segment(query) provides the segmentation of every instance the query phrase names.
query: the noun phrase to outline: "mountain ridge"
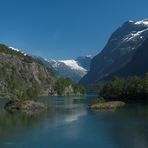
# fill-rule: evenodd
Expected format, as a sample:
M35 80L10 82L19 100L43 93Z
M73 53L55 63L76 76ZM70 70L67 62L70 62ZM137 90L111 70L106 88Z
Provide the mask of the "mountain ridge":
M136 50L144 41L148 36L148 21L146 18L145 20L135 21L127 21L124 23L116 30L112 33L106 45L100 53L95 56L92 60L90 68L90 71L81 79L79 83L83 85L92 85L96 83L105 77L118 70L125 66L132 58L133 57Z

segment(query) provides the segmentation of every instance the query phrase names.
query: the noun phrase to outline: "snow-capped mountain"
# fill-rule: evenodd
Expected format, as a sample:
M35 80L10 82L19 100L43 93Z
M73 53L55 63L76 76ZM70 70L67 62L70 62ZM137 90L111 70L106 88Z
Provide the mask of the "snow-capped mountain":
M91 60L91 64L90 71L81 79L80 83L84 85L92 85L98 82L104 78L105 77L106 77L125 66L132 58L139 46L141 46L143 43L148 37L148 19L143 19L145 20L135 21L127 21L114 32L113 33L109 39L106 45L101 52L97 55Z
M51 59L51 60L44 59L40 57L37 57L33 56L34 59L41 63L46 67L50 68L54 71L55 71L56 74L63 77L67 77L72 79L73 81L77 82L85 75L86 75L89 70L90 64L90 62L92 58L92 56L86 56L78 57L75 61L74 59L66 60L55 60Z
M52 65L52 66L54 69L59 75L59 76L68 77L77 82L78 81L87 73L87 70L82 67L79 65L78 64L75 60L65 60L53 61L52 59L51 63L50 60L49 63L53 64Z
M145 38L145 34L147 34L148 32L148 19L144 19L146 20L136 21L127 21L133 25L135 25L135 26L134 30L129 32L123 39L123 41L130 41L134 40L141 39Z
M52 67L59 75L59 76L68 77L72 79L73 81L77 82L85 75L86 75L89 69L89 67L87 66L88 67L83 66L84 60L84 58L81 59L83 59L82 61L82 65L81 63L80 56L78 61L77 59L75 60L50 60L48 61ZM90 63L91 57L89 57L90 61L89 59L89 64L86 64L89 65ZM86 58L86 63L88 63L88 58Z

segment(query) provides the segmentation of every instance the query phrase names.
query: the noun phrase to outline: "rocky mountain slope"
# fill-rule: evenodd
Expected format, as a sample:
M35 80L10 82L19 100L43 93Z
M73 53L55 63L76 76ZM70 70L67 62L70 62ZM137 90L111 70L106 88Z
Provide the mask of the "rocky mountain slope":
M24 95L24 91L25 92L31 95L31 93L36 93L42 95L48 95L51 90L49 89L53 88L53 84L55 80L55 77L51 69L46 68L42 65L33 60L30 56L14 48L5 46L5 45L0 44L0 97L4 98L5 97L9 97L7 98L13 97L19 95L19 97L21 97L20 95Z
M92 59L90 70L87 75L86 75L80 80L80 84L87 85L92 85L96 83L105 77L118 70L125 66L132 58L138 47L143 43L146 38L148 38L148 20L142 20L140 21L127 21L112 34L107 44L101 52Z
M144 76L144 74L148 72L148 39L146 39L142 45L138 48L134 55L132 59L126 66L112 74L109 76L112 77L114 75L118 76L127 77L135 75L140 76Z

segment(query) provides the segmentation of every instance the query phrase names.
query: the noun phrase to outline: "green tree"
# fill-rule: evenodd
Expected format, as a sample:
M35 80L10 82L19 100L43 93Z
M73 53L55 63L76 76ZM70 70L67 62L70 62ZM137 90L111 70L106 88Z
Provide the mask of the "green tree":
M75 85L74 88L74 90L75 94L79 94L77 93L84 94L85 92L85 88L83 86L79 85Z
M66 87L71 86L69 85L73 85L73 81L71 79L67 78L66 78L60 77L62 78L59 78L55 84L55 90L57 91L58 95L63 95L64 92Z

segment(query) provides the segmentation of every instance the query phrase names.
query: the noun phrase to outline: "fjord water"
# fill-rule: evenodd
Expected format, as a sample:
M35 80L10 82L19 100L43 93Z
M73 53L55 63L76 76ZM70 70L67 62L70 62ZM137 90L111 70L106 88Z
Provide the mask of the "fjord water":
M49 104L51 107L50 111L43 112L36 115L28 115L21 113L9 113L3 110L0 111L0 148L81 148L83 147L88 148L92 147L107 148L148 148L148 105L144 104L132 104L118 110L114 112L93 112L88 109L88 104L97 97L95 96L86 96L84 97L47 97L39 99L44 102ZM1 107L5 104L5 101L0 101Z

